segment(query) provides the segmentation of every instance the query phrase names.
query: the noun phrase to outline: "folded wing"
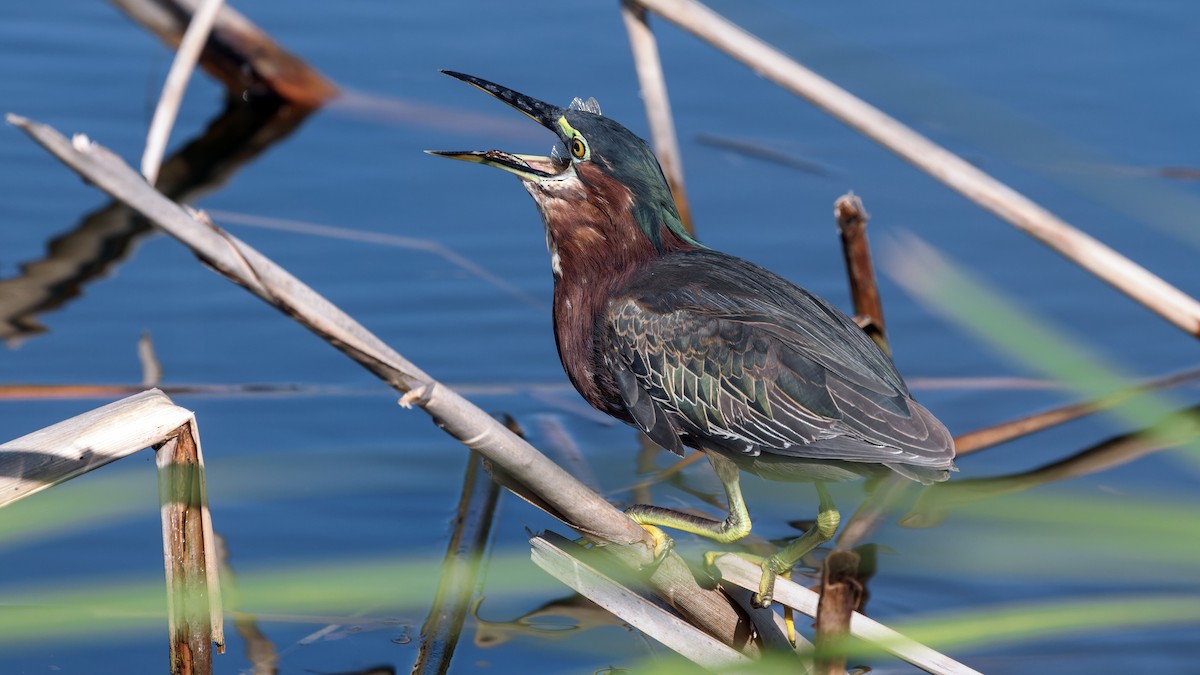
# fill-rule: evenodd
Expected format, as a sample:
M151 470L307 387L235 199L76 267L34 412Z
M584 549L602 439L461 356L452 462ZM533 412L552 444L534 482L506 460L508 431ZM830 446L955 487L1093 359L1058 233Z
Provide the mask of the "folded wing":
M691 444L751 455L765 453L806 458L882 463L920 481L936 474L923 470L951 468L954 443L945 428L923 407L913 401L892 363L854 323L827 303L766 270L724 254L703 250L668 256L631 281L609 304L605 327L615 355L609 364L631 417L658 443L678 453L680 435Z

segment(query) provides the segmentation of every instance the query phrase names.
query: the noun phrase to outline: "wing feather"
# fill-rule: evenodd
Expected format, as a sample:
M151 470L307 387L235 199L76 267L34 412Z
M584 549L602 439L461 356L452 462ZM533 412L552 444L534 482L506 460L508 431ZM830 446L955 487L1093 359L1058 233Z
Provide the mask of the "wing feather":
M666 256L628 284L610 303L602 329L618 357L609 362L632 418L658 442L676 451L666 433L681 434L692 444L714 444L731 451L753 455L764 453L804 458L883 463L920 481L952 466L953 442L945 428L923 407L914 401L892 363L850 319L822 300L761 268L715 251L700 250Z

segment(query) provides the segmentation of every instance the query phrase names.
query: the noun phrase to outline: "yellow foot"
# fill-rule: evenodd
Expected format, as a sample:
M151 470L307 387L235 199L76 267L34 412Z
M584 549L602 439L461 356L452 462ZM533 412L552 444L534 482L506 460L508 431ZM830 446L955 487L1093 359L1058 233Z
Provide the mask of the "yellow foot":
M773 563L771 558L740 552L735 555L759 564L763 570L763 575L759 591L752 598L752 604L758 608L769 607L773 600L774 581L777 575L790 580L792 573L791 569L784 570L777 573L773 568L778 567L778 563ZM784 618L788 639L794 649L796 646L796 631L792 607L784 606ZM717 558L730 553L727 551L711 551L704 554L704 563L707 568L714 568Z
M762 565L763 572L760 583L759 590L752 598L752 604L758 608L768 608L773 602L773 592L776 573L767 567L767 561L764 561Z
M663 530L656 526L645 524L639 525L651 536L654 542L652 551L654 555L654 560L651 567L655 567L662 563L668 554L674 547L674 541Z
M708 551L703 556L704 564L705 568L711 571L715 567L716 559L728 553L728 551Z
M735 555L760 565L762 572L759 589L752 599L753 605L757 608L766 608L772 604L774 583L777 576L781 576L786 579L791 579L792 568L785 565L774 556L767 557L741 552L735 553ZM714 567L717 558L728 553L727 551L714 551L705 553L704 557L705 565L710 568Z

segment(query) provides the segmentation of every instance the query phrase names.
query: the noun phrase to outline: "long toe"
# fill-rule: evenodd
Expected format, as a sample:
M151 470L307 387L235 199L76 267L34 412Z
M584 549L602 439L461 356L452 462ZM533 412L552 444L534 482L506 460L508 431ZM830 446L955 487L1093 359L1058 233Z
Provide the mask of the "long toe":
M765 608L770 606L773 601L773 593L776 573L770 565L771 559L767 558L761 563L762 575L759 590L752 598L752 604L758 608Z
M654 542L652 552L655 558L649 568L656 567L662 563L674 547L674 540L660 528L654 525L642 524L641 527L650 535Z

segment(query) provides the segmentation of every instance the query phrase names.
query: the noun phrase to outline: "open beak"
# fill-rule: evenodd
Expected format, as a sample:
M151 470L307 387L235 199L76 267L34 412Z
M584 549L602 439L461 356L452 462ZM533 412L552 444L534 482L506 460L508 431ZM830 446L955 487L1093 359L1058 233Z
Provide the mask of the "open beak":
M523 179L535 182L556 176L566 170L570 163L564 159L545 156L515 154L496 150L481 151L426 151L430 154L492 166L512 173ZM457 72L442 70L445 74L468 83L513 107L556 134L561 138L563 133L560 122L563 116L563 109L483 79Z

